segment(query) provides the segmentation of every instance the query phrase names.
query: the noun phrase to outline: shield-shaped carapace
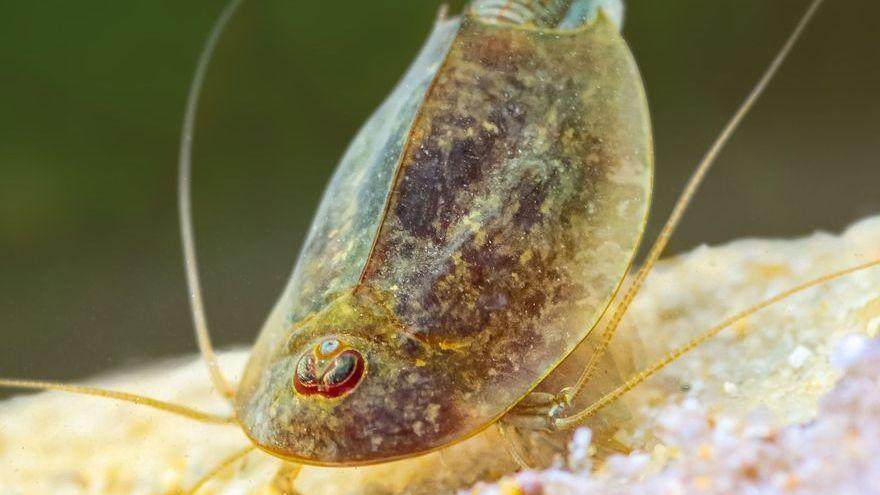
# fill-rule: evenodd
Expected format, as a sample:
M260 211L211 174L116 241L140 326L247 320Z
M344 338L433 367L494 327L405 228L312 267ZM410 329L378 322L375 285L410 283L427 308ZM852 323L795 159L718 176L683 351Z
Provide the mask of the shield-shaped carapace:
M133 402L207 423L240 425L254 442L207 473L188 493L196 493L207 480L256 448L307 465L356 466L415 456L462 441L500 420L499 432L509 445L511 458L524 464L507 426L568 431L680 357L756 312L804 290L880 264L877 259L799 284L731 317L692 338L579 409L575 399L594 374L622 318L663 249L715 157L772 78L823 0L813 0L775 59L696 168L648 254L593 342L583 342L608 308L634 256L646 219L652 178L652 154L648 112L638 71L610 16L620 17L620 0L473 0L461 18L440 20L423 51L395 91L368 122L345 155L327 191L292 278L261 333L237 392L224 380L210 345L197 275L189 193L191 147L197 98L210 55L222 30L241 0L233 0L214 26L197 67L186 112L180 158L181 229L197 339L216 388L235 401L235 416L218 415L134 394L80 386L0 378L0 387L57 390ZM540 435L557 452L553 439ZM296 477L299 467L282 475Z
M536 387L586 336L604 313L633 259L646 220L652 179L652 146L648 111L639 72L625 43L608 14L594 1L476 0L460 18L441 19L407 75L359 133L342 160L326 192L289 285L262 330L236 397L237 415L246 432L264 451L306 464L355 465L381 462L429 452L469 437L498 420Z

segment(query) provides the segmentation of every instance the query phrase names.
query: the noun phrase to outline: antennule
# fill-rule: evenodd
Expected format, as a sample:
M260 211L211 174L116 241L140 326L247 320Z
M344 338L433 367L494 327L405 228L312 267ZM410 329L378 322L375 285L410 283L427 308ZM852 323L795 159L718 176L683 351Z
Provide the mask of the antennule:
M179 175L178 184L179 206L179 219L183 246L185 269L192 315L198 345L215 388L227 398L233 398L235 389L224 376L218 364L209 333L202 295L195 246L192 216L191 197L192 145L199 97L208 66L218 41L223 31L243 0L232 0L224 9L215 23L203 47L189 91L183 125L179 157Z

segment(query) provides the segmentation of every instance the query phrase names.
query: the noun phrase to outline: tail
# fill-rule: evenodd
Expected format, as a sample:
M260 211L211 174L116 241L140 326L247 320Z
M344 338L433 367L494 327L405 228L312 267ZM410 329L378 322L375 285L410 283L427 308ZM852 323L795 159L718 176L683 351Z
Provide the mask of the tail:
M469 7L469 15L493 23L529 26L540 28L566 30L575 29L592 21L601 9L619 28L623 21L624 6L622 0L473 0Z

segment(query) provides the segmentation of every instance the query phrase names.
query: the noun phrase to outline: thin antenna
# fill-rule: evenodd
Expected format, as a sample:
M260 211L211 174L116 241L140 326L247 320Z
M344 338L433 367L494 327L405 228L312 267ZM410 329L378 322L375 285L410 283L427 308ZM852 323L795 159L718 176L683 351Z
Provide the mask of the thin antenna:
M38 381L24 380L0 379L0 387L17 389L54 391L105 398L130 403L155 409L180 416L203 423L228 425L236 422L236 418L207 413L184 406L130 393L106 390L90 387Z
M824 0L813 0L785 43L750 93L721 132L698 165L675 205L673 210L649 252L642 266L637 272L631 284L620 301L606 327L591 359L575 386L567 390L566 397L570 402L577 396L592 376L598 364L598 360L607 348L622 319L639 291L648 275L663 252L697 190L722 149L774 77Z
M192 216L191 197L192 145L199 97L209 63L218 41L223 31L243 0L232 0L224 9L215 23L203 47L189 91L184 119L180 149L178 190L179 198L179 218L184 255L184 261L192 315L198 346L209 372L213 384L220 393L229 399L234 396L235 390L221 372L212 345L203 302L195 246Z
M569 416L555 419L554 426L558 429L572 428L581 424L592 415L611 404L643 382L683 356L717 335L724 330L762 310L787 298L811 288L836 280L856 272L880 266L880 258L875 260L834 272L800 284L739 313L735 314L709 330L669 353L665 357L628 380L616 389L602 397L583 410Z

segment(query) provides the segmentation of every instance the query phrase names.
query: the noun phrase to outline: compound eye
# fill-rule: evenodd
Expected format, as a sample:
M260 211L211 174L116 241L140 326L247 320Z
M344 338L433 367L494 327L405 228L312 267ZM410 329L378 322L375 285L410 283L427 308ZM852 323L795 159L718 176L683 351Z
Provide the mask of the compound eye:
M347 381L351 380L358 371L358 366L362 367L362 358L358 352L351 350L347 350L336 357L333 362L332 366L327 372L324 377L324 382L327 387L336 387L344 385Z
M336 339L326 339L304 354L297 364L294 385L297 392L303 396L318 395L328 398L334 398L339 397L354 389L360 382L364 374L365 368L365 362L362 355L357 351L348 347L342 342Z
M309 353L301 358L296 369L296 374L295 381L298 391L300 388L317 389L319 382L315 369L317 360Z

